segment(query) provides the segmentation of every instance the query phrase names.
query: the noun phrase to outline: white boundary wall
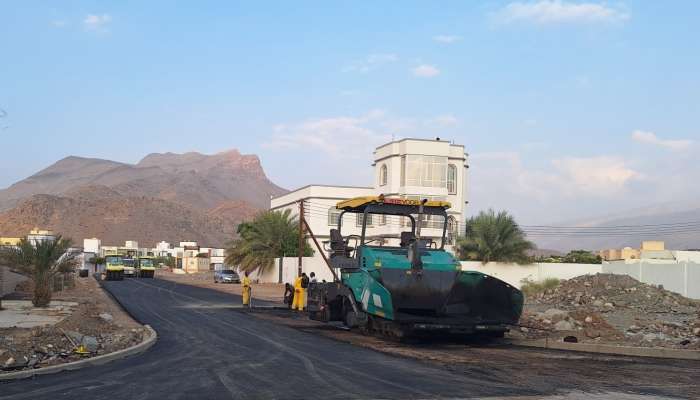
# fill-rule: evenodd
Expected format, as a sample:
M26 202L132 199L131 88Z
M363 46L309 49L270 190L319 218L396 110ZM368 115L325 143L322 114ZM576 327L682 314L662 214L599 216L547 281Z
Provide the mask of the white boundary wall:
M586 274L607 273L628 275L635 279L647 284L662 285L666 289L694 299L700 299L700 264L691 262L669 262L663 263L658 260L652 262L637 261L633 263L617 262L602 264L537 263L525 265L499 263L461 262L463 270L469 270L478 271L500 279L520 289L523 280L542 281L548 278L567 279Z
M524 280L528 280L537 282L549 278L566 279L570 279L577 276L589 274L594 274L602 272L602 264L579 264L557 263L536 263L525 265L512 264L491 262L486 264L476 261L463 261L461 263L463 271L478 271L497 278L506 282L515 287L520 288Z
M603 265L603 272L617 274L625 274L645 283L657 285L663 285L664 289L672 291L693 299L700 299L700 264L692 262L668 262L666 263L638 261L636 262L614 262Z
M293 283L297 275L298 267L298 257L286 257L282 259L282 274L280 282L280 258L275 259L275 266L266 271L262 272L257 271L250 275L251 279L256 280L261 283ZM309 275L314 271L319 282L323 280L332 281L333 277L322 257L302 257L302 271Z

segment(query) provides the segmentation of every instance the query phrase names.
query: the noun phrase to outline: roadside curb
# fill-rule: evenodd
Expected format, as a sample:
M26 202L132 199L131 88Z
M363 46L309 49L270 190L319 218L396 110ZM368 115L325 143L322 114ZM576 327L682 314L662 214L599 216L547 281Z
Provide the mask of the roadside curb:
M546 338L537 340L521 340L511 339L507 343L517 346L561 350L602 354L642 357L673 359L693 360L700 361L700 351L694 350L687 350L625 346L619 346L606 344L586 343L572 343L550 340Z
M131 347L106 354L77 361L63 364L28 370L19 371L10 373L0 374L0 381L3 381L30 378L39 375L51 374L69 370L76 370L91 366L98 366L109 362L145 352L157 342L157 332L149 325L144 325L149 334L142 342Z

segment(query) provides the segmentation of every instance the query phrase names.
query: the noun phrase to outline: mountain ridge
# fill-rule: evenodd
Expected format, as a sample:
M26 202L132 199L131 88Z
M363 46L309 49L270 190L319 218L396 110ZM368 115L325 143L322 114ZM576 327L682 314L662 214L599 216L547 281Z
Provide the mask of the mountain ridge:
M87 237L100 237L104 242L134 239L144 242L166 240L175 242L183 239L198 240L209 245L221 245L235 237L237 224L261 210L268 209L271 196L287 192L267 179L258 155L241 154L236 148L211 155L195 152L179 153L150 153L134 164L87 157L67 156L0 191L0 232L5 236L24 235L30 229L37 226L68 235L77 240Z

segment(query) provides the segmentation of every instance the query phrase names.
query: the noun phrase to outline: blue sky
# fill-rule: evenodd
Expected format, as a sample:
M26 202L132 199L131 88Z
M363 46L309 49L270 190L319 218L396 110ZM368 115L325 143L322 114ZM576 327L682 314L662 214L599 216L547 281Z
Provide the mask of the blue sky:
M7 2L0 17L0 35L4 38L0 56L0 107L6 114L0 121L3 155L0 161L0 187L5 187L70 154L135 162L148 153L197 151L211 153L233 148L259 155L271 180L291 189L307 183L370 184L371 148L393 137L439 137L464 144L470 156L471 211L489 207L511 209L524 223L558 221L611 213L661 202L699 199L700 189L692 183L699 176L700 54L699 3L694 1L655 2L537 1L445 2L195 2L123 1Z

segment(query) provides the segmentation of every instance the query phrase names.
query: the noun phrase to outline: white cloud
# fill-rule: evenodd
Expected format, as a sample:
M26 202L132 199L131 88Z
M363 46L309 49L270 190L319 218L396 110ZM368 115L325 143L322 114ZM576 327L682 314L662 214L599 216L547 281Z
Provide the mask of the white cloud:
M343 68L343 72L356 72L367 73L378 68L391 63L398 61L399 57L395 54L391 53L376 53L368 55L365 59L353 63Z
M559 0L542 0L534 2L513 2L508 4L496 14L498 20L503 23L524 22L530 22L538 24L577 23L589 23L612 22L623 21L629 19L629 14L618 8L613 8L603 3L585 2L581 3L577 3Z
M670 149L676 151L680 151L688 149L693 144L693 140L664 140L659 138L655 133L638 130L636 130L631 135L632 139L636 141L641 143L650 144Z
M112 19L109 14L95 15L97 14L88 14L83 21L83 24L86 30L97 31L102 31L106 30L106 26L110 23Z
M424 64L416 67L412 70L413 74L418 77L423 77L430 78L436 76L440 74L440 70L436 67L432 65Z
M453 115L449 114L443 114L436 117L428 121L431 125L432 124L436 125L440 127L453 127L457 126L459 122L458 118Z
M451 44L456 42L462 39L461 36L453 35L437 35L433 37L433 40L437 42L447 44Z
M272 139L262 145L265 147L285 150L290 149L313 150L321 151L327 156L341 158L364 157L369 150L382 143L389 141L392 136L379 132L378 125L385 122L385 113L381 110L373 110L362 116L358 117L343 116L312 119L300 123L284 124L275 125Z
M557 171L561 189L566 193L574 195L583 193L604 195L620 192L630 181L642 178L642 174L630 168L624 160L616 157L600 156L587 158L567 157L553 160L552 163Z

